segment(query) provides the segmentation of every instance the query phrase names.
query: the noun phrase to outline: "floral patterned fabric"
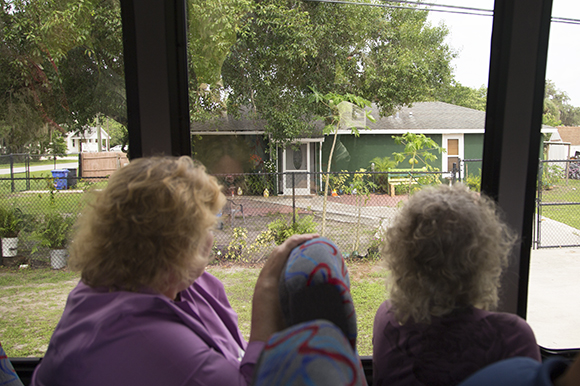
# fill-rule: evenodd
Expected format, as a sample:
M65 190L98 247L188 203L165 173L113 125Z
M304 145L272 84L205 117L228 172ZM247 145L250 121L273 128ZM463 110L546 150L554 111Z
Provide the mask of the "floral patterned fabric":
M354 349L356 345L357 330L356 315L350 291L350 280L344 260L336 244L325 238L314 238L293 249L289 257L280 279L279 291L283 315L288 326L317 319L322 319L330 321L339 327L347 337Z
M387 301L380 306L375 318L373 336L373 377L375 385L444 385L449 386L458 384L467 377L483 367L503 359L519 356L529 357L541 361L539 349L530 326L521 318L513 314L489 312L472 307L457 310L451 314L441 318L433 317L430 324L420 324L409 321L401 326L395 318L391 303Z
M365 386L366 382L360 361L341 330L332 323L322 320L299 324L272 336L266 345L257 366L254 386L286 386L312 385L321 386Z
M23 385L15 371L4 350L0 343L0 386L23 386Z

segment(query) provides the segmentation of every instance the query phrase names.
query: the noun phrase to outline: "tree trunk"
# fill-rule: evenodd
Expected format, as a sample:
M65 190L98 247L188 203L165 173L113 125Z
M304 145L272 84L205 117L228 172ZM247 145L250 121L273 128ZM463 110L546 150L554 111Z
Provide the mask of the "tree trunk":
M324 191L323 202L322 223L321 236L325 237L326 214L327 204L327 200L329 181L329 176L331 168L331 163L336 142L338 133L338 126L335 131L334 138L329 157L328 161L327 172L325 180L325 186Z

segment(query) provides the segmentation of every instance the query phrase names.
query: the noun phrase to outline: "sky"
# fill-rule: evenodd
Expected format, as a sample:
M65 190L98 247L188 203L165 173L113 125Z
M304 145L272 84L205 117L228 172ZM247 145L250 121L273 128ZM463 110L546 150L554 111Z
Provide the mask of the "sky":
M442 21L446 24L450 32L446 42L458 53L458 57L451 62L454 67L456 80L463 85L474 88L487 87L492 25L493 20L492 16L480 16L456 14L437 12L429 12L429 20L436 26ZM569 104L580 108L580 41L580 25L551 23L546 78L554 82L557 89L566 93L570 99ZM553 0L552 16L569 18L580 19L580 0ZM442 5L451 5L492 10L494 5L494 0L431 0L427 2Z

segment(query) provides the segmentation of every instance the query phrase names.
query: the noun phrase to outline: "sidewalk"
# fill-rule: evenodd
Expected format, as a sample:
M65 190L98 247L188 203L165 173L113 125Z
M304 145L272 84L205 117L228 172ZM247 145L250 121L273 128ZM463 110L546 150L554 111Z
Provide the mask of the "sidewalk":
M30 166L30 172L39 171L50 171L55 169L54 164L44 165ZM78 169L78 161L74 162L62 163L57 163L57 169ZM27 169L24 167L15 167L13 171L15 173L24 173ZM0 175L10 175L10 168L0 169Z
M538 343L542 346L548 348L580 348L580 248L550 248L544 249L532 250L531 257L528 302L528 311L527 320L534 330Z

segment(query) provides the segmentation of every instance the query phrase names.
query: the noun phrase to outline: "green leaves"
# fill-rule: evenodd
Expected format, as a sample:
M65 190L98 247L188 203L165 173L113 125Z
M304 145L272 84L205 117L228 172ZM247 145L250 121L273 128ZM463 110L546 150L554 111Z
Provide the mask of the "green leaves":
M65 248L71 236L76 217L71 215L59 213L55 211L51 211L46 213L37 228L33 233L31 239L39 241L41 246L53 249L60 249ZM38 245L33 249L33 253L38 249Z
M430 168L429 162L436 161L437 157L432 151L436 151L440 153L444 151L436 142L422 134L407 133L401 136L392 136L396 144L404 145L404 149L403 152L394 152L393 156L396 162L400 163L409 158L409 164L411 165L411 169L420 162L429 168Z
M4 238L7 237L17 237L21 230L24 226L24 220L22 212L20 209L11 207L0 207L0 237Z

